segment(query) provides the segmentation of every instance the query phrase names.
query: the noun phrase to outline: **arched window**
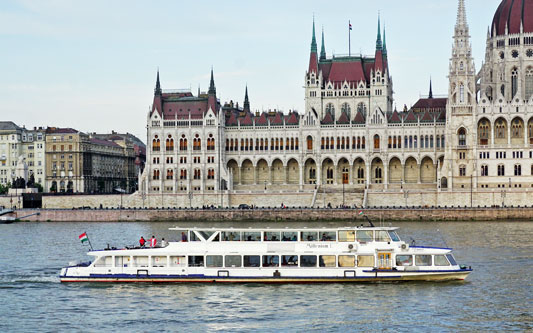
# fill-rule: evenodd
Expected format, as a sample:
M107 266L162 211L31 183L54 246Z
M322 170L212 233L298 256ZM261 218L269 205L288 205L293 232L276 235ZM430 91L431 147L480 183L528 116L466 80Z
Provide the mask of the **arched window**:
M525 98L528 100L532 98L533 96L533 69L532 67L528 67L526 71L525 80L525 87L526 93Z
M173 178L173 170L171 169L167 169L167 173L166 178L168 180L172 180Z
M350 120L351 117L351 108L349 104L347 103L343 103L341 108L341 112L345 112Z
M295 150L299 150L299 140L297 137L295 140Z
M416 134L414 137L414 148L417 149L418 147L418 137Z
M488 176L488 165L482 165L481 170L481 176L485 177Z
M362 102L358 104L357 108L357 112L361 112L361 113L365 118L366 116L366 114L367 108L365 103Z
M187 178L187 171L186 169L182 169L180 172L180 179L182 180L186 180Z
M374 149L378 150L379 148L380 150L380 139L379 135L376 134L374 137Z
M334 120L335 118L335 108L333 104L332 103L328 103L326 106L326 113L330 113L332 116Z
M215 139L213 138L213 134L209 134L209 136L207 140L207 150L210 151L214 151L215 149Z
M186 135L182 135L182 136L180 140L180 151L186 151L187 149L187 140L185 136Z
M506 137L506 122L502 119L501 118L497 120L495 126L496 132L495 137L501 139L505 139Z
M313 140L312 136L308 136L307 139L307 149L309 150L313 150Z
M153 180L159 180L160 176L160 171L156 169L153 172Z
M214 179L214 169L208 169L207 179Z
M523 129L522 128L522 123L520 119L519 118L515 118L512 122L512 126L511 130L512 134L512 138L522 138Z
M459 168L459 176L464 177L466 176L466 166L464 165L460 165Z
M441 148L445 148L445 135L442 135L441 138Z
M521 166L522 165L518 164L514 166L514 175L517 176L521 176Z
M511 74L511 86L512 94L511 98L513 98L516 96L518 88L518 72L517 68L513 68Z
M174 149L174 141L171 135L170 134L166 140L166 151L173 151Z
M466 146L467 141L466 140L466 130L464 128L460 128L458 132L458 145L461 146Z
M334 138L332 137L331 136L330 141L329 149L333 150L334 148Z
M498 176L505 176L505 166L503 165L498 165L497 169L498 173Z
M478 129L478 133L480 141L480 145L488 145L489 133L489 124L488 120L484 119L482 121L481 119Z
M152 142L152 150L155 151L160 151L160 140L156 134Z
M194 179L197 180L201 178L201 173L200 169L195 169L194 172Z

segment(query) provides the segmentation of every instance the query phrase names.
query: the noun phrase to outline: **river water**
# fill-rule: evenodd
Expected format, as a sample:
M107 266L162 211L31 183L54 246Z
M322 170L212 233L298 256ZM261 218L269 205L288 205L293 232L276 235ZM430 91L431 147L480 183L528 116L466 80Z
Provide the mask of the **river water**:
M72 260L86 260L87 247L80 244L78 235L87 231L94 248L134 244L140 236L172 239L178 237L167 229L175 223L74 223L23 223L0 226L0 331L11 332L104 331L143 332L206 331L354 331L500 331L504 330L533 331L533 223L522 222L458 223L398 223L400 236L405 240L415 239L418 245L445 245L454 248L457 262L473 266L474 271L465 282L426 283L282 285L143 285L60 284L58 277L59 269ZM232 226L226 222L218 224L194 224L202 226ZM260 227L257 223L241 224L233 227ZM345 226L346 223L324 223L319 226ZM293 223L291 228L307 225ZM275 228L275 223L265 224ZM181 222L179 226L191 226Z

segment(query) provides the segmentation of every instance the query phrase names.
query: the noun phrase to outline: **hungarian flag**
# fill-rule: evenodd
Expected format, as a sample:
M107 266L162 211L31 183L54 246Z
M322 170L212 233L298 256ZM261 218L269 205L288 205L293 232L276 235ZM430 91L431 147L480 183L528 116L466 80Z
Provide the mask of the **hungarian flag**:
M84 233L80 235L79 234L79 239L81 242L82 243L83 243L89 240L87 235L88 234Z
M365 214L364 213L363 210L360 210L358 214L361 216Z
M350 22L349 23L349 30L352 30L352 26Z

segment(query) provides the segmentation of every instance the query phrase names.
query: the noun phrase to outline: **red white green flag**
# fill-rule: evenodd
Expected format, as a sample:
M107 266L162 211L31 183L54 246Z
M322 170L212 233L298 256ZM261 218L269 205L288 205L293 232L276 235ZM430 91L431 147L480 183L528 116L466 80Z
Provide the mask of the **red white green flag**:
M358 214L361 216L365 214L364 213L363 210L360 210Z
M81 242L82 243L83 243L89 240L87 235L88 234L84 233L80 235L79 234L79 239Z

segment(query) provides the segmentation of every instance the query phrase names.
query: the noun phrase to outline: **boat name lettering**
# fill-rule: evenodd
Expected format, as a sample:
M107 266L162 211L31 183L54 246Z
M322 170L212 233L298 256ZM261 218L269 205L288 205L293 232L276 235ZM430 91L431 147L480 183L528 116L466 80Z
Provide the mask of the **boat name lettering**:
M307 244L307 248L310 249L327 249L331 248L331 245L329 244Z

